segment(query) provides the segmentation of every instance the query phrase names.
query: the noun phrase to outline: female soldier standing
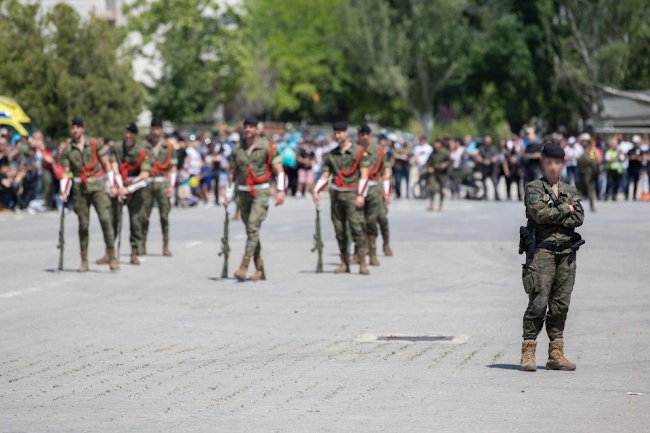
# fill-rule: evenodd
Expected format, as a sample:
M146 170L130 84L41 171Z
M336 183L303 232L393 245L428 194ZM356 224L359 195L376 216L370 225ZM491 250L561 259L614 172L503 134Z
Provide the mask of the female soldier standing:
M578 192L573 186L560 182L559 178L564 166L565 151L557 144L549 143L544 146L542 153L543 178L528 183L525 193L525 202L529 233L534 231L534 235L527 238L536 243L529 248L522 274L524 288L529 297L529 303L523 319L523 339L521 365L522 371L536 371L537 367L535 358L536 340L545 322L549 340L549 357L546 365L547 369L573 371L577 367L564 357L563 333L575 279L576 263L576 251L582 242L574 229L582 225L584 218L584 212Z

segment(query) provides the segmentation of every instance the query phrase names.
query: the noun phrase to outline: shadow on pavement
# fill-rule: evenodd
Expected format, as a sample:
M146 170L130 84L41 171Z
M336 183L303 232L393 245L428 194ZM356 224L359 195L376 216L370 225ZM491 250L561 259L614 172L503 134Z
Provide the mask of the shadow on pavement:
M518 364L490 364L492 365L488 365L485 367L492 368L510 370L520 370L520 365Z

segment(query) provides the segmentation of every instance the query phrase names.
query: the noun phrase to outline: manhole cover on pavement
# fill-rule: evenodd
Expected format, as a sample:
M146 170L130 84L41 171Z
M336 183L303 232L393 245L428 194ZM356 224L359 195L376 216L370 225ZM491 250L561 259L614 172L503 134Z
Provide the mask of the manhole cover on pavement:
M455 340L453 336L404 336L392 335L390 336L380 336L375 340L380 341L398 341L421 342L432 342L451 341Z

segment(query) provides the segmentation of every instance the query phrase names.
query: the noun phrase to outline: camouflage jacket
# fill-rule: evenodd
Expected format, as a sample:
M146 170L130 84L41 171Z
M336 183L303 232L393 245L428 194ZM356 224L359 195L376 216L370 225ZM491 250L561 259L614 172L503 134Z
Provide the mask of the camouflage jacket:
M86 183L86 190L89 192L99 191L104 189L103 175L104 171L100 158L107 154L107 148L100 139L92 138L88 136L84 136L84 146L82 151L77 143L73 141L67 145L62 154L61 159L61 165L69 170L75 178L82 178L82 183ZM83 182L84 178L86 182Z
M251 168L256 177L263 177L267 174L267 170L273 169L269 165L269 153L273 147L273 152L270 156L271 166L283 162L278 150L264 137L258 137L253 149L249 152L249 147L244 140L235 146L229 158L230 167L234 172L236 185L245 186L248 178L248 167Z
M551 185L543 178L528 183L526 187L525 196L526 215L529 225L535 227L537 242L545 242L562 243L570 241L575 229L584 223L584 211L579 194L575 187L562 182L558 184L559 198L554 195ZM574 207L574 212L571 212L569 205Z
M130 177L137 176L142 172L151 172L152 166L151 162L152 158L149 150L149 146L142 141L136 139L136 142L130 147L125 144L124 141L118 142L113 146L110 157L110 161L117 164L122 177Z
M162 176L167 177L172 169L177 166L178 161L172 141L162 139L157 143L151 143L149 140L149 148L152 164L150 173L152 177Z
M343 188L356 186L360 180L361 168L370 168L369 156L369 152L364 150L356 144L352 144L348 149L343 152L339 145L329 153L327 155L324 162L323 171L330 174L334 177L334 182L335 187Z
M375 144L370 144L366 150L369 170L369 180L376 182L381 182L384 174L385 170L389 165L385 151Z
M451 160L449 151L443 148L439 150L434 150L429 157L426 164L426 168L433 168L437 174L443 174L447 172L449 167L449 163ZM442 166L447 162L447 166Z

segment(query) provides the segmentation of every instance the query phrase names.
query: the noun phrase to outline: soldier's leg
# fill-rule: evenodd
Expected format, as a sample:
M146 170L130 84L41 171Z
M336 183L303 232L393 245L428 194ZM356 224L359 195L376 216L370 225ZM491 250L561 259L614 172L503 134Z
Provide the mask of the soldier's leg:
M240 212L241 218L244 223L248 237L248 224L252 208L253 198L251 194L245 191L237 191L237 202ZM250 262L255 250L255 245L251 248L249 248L249 237L247 241L244 255L239 268L234 275L237 280L242 281L246 279L247 272Z
M444 197L444 189L446 185L447 180L447 176L440 174L439 174L435 176L436 178L436 191L440 196L440 198L438 210L442 211L443 207Z
M118 230L121 228L122 218L121 205L117 197L110 197L111 206L110 213L112 227L115 235L115 240L117 243L117 238L119 234ZM105 265L110 263L110 254L107 248L105 255L96 261L96 264L101 265Z
M129 213L130 231L129 241L132 248L138 248L142 241L142 223L143 203L141 189L131 194L128 198L126 204Z
M111 201L109 195L104 191L98 191L91 195L92 204L98 215L101 226L105 244L107 249L110 250L114 249L115 234L113 230L111 214Z
M52 210L56 208L53 206L54 190L54 185L52 173L50 170L43 170L42 176L41 197L44 202L44 205L47 210Z
M523 285L526 292L529 296L529 303L523 318L523 340L535 340L543 327L545 317L553 283L555 278L555 259L554 255L546 250L541 249L531 258L527 259L527 262L523 269L522 274Z
M427 180L427 189L429 196L429 205L428 210L433 212L434 208L435 194L436 190L435 179L435 175L431 174L429 174Z
M379 228L383 241L383 251L386 256L392 256L393 254L392 250L390 247L390 235L388 217L388 208L382 197L380 212L378 216L378 222Z
M163 256L172 256L168 246L169 244L169 216L171 209L171 202L168 196L169 187L169 183L166 181L157 183L155 191L155 198L158 204L161 225L163 237Z
M87 261L87 255L89 240L89 218L90 202L87 195L81 192L81 186L75 184L73 194L73 208L78 217L78 232L80 245L80 249L82 257L82 263L84 260L84 254Z
M143 206L142 217L142 243L140 246L142 249L141 253L146 255L146 243L148 234L150 218L152 212L153 204L153 183L152 183L141 189L142 193Z
M254 243L253 255L256 271L251 277L251 281L265 280L264 266L261 256L261 247L260 234L261 226L268 213L270 190L268 189L258 191L253 199L247 225L246 226L248 238L246 248L247 256L250 249Z
M368 253L370 257L370 265L375 266L379 266L379 262L377 258L376 249L376 240L378 236L378 218L381 211L382 197L380 188L375 188L369 192L365 207L365 231L367 238L367 243Z
M347 194L344 201L345 207L345 214L355 246L355 250L358 254L360 269L360 273L366 275L370 273L366 265L365 256L367 254L366 243L366 235L364 225L365 220L364 209L357 208L355 205L356 194Z
M330 191L331 199L331 204L330 208L331 212L331 219L334 227L336 239L339 247L339 252L342 254L347 254L348 243L345 220L345 215L343 206L341 205L340 192L334 191Z
M546 330L550 340L562 339L575 279L576 265L576 254L572 253L564 256L558 256L555 278L553 282L552 288L548 305L548 311L546 317Z

